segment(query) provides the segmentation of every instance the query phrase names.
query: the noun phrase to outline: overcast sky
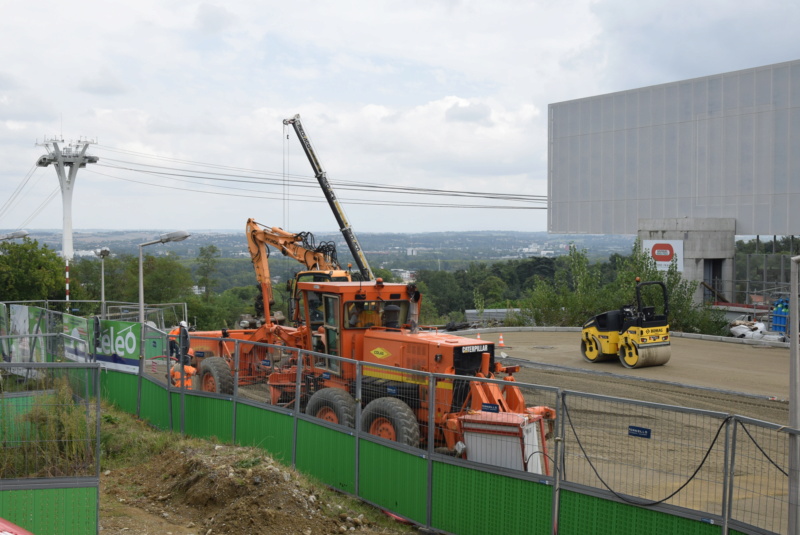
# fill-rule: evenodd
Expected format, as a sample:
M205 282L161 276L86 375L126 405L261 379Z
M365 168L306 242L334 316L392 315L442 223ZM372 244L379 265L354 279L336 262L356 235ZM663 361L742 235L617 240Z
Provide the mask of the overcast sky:
M247 218L293 231L336 231L336 225L295 136L281 121L298 113L355 232L417 232L459 230L546 231L546 209L529 199L547 194L547 107L549 103L800 59L800 4L793 1L554 1L248 1L204 2L167 0L54 2L7 2L0 23L0 229L60 229L63 222L55 169L33 167L46 148L35 144L48 138L97 140L88 151L101 159L78 173L73 200L74 229L243 229ZM403 187L481 193L477 196L400 194L384 187ZM488 205L508 208L413 207L412 204Z

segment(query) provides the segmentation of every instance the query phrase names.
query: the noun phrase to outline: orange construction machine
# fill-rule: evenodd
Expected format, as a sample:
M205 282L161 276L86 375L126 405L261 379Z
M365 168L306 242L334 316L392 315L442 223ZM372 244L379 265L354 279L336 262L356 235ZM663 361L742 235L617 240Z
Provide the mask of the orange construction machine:
M337 203L296 116L286 123L294 125L335 214L359 269L360 281L338 267L335 257L302 245L301 237L276 228L266 229L248 219L247 236L255 270L264 298L264 323L257 328L191 333L190 341L201 390L232 394L236 375L240 389L253 385L267 386L272 405L299 406L306 414L354 428L358 402L362 408L360 427L371 434L413 446L430 444L449 453L482 462L549 475L546 442L555 414L550 407L529 407L513 376L519 367L504 367L496 361L493 343L422 328L417 324L422 296L413 284L386 283L374 277ZM308 270L297 275L293 291L293 326L279 324L270 313L272 292L268 264L268 244L303 263ZM501 384L463 378L495 378L495 373L503 375ZM497 458L496 444L508 453ZM359 361L360 366L340 359ZM433 380L423 373L437 374Z
M272 404L293 407L298 398L304 413L354 428L356 411L357 369L355 364L341 361L340 357L363 362L359 396L362 408L361 428L374 435L415 446L426 444L430 410L433 414L435 446L454 454L477 455L487 448L470 446L470 442L479 444L489 436L508 436L512 442L525 444L529 454L519 456L537 464L538 468L525 468L538 473L550 473L544 441L555 415L551 408L528 406L512 375L519 367L505 367L495 360L495 349L492 343L417 327L421 296L414 285L377 281L348 281L301 282L297 284L305 316L298 327L267 324L256 330L192 333L191 346L197 355L206 356L199 366L201 388L205 390L210 385L233 385L231 365L234 360L235 341L270 343L314 352L288 358L278 368L258 357L252 344L239 343L239 380L266 382ZM458 376L495 378L498 373L504 375L502 385L453 377ZM427 372L445 375L434 380L435 395L431 395L426 377L413 372ZM222 340L197 339L201 337L224 336ZM208 380L213 372L226 376ZM529 438L522 440L524 429Z

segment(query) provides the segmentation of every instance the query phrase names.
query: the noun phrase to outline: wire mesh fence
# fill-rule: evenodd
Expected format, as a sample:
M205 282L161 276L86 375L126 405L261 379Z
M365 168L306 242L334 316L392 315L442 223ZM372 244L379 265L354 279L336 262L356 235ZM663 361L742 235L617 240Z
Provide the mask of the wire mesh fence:
M98 374L96 365L71 363L5 363L0 365L0 435L4 439L0 443L0 479L35 479L73 477L96 477L98 473L97 455L98 405L92 398L96 389Z
M565 391L563 404L564 448L562 461L564 481L606 490L625 502L645 506L665 504L722 515L726 477L726 452L729 415Z
M741 417L735 417L731 463L732 474L730 492L730 515L732 520L748 525L758 526L775 533L787 533L789 475L788 459L789 455L789 443L791 435L796 432L777 425Z
M239 402L306 419L321 420L325 427L349 431L343 434L407 452L418 451L449 463L519 478L553 482L556 500L560 481L568 489L634 505L728 523L741 532L787 533L789 438L791 431L776 425L725 414L562 390L513 381L514 368L492 363L493 379L485 362L477 363L472 375L436 374L373 362L360 362L335 355L237 339L233 336L210 338L192 337L192 358L185 362L180 347L171 353L169 343L175 336L150 326L142 327L143 359L138 368L143 377L174 391L233 400L232 413ZM27 320L59 334L0 335L3 350L0 432L8 439L3 443L2 468L13 477L96 476L96 455L88 450L96 439L97 411L90 402L95 384L72 364L48 364L91 361L93 352L82 326L60 313L45 318L29 313ZM181 410L212 406L180 402ZM61 417L75 419L68 425L52 426ZM48 449L72 455L65 460L48 453ZM214 399L214 410L229 410ZM183 413L173 424L183 426ZM172 403L169 395L157 403ZM40 438L55 433L51 441Z
M576 392L518 382L498 372L495 378L434 374L375 363L360 362L332 355L223 338L206 341L203 357L188 388L207 392L204 375L212 375L211 358L220 364L215 381L225 372L229 375L235 400L275 406L355 431L356 436L414 448L450 458L452 462L483 466L491 470L526 478L534 475L560 479L570 490L593 489L588 492L640 507L679 511L776 533L786 532L788 433L778 426L719 413ZM555 448L558 436L562 447Z

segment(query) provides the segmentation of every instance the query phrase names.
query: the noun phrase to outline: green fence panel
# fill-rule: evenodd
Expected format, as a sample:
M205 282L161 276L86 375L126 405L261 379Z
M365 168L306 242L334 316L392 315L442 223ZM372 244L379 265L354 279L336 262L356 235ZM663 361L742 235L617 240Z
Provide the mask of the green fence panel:
M646 533L650 535L720 535L721 527L704 522L671 515L666 513L569 491L562 490L560 500L559 535L616 535L622 533Z
M105 369L100 372L101 391L103 399L124 411L135 415L137 410L138 375Z
M427 523L428 462L418 454L412 454L366 440L361 440L359 454L359 495L366 500L421 524Z
M273 458L285 464L290 463L292 458L293 416L279 413L265 409L243 404L236 404L236 443L245 446L253 446L261 448L270 453Z
M172 429L177 432L181 432L181 418L182 408L181 401L182 397L180 393L172 390L167 393L171 396L172 416L173 414L172 425Z
M9 490L0 491L0 516L13 523L37 535L96 535L98 530L97 521L99 493L97 486L62 489Z
M552 527L552 503L553 489L550 485L442 462L433 462L432 526L438 529L462 535L498 533L550 534Z
M170 429L168 398L168 394L165 387L147 380L142 380L142 390L140 414L140 418L147 421L152 425L160 429L165 430Z
M296 468L302 472L311 475L326 484L347 493L355 493L355 438L350 433L331 429L317 424L300 420L298 422Z
M39 392L32 392L25 395L10 395L0 396L0 436L5 443L8 444L19 441L29 440L33 431L32 424L22 418L27 413L33 408L37 396L42 394Z
M220 442L232 442L232 409L233 405L231 399L223 399L194 395L186 393L184 397L185 408L184 421L184 432L189 435L200 438L213 439Z

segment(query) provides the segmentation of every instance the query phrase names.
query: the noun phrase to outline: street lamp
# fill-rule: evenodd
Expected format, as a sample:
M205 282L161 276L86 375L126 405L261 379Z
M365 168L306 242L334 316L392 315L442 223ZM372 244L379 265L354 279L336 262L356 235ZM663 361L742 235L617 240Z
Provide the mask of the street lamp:
M29 233L27 230L19 230L11 233L0 235L0 240L7 240L27 237Z
M100 258L101 262L101 314L102 320L106 318L105 296L104 269L104 260L110 253L110 249L107 247L102 247L102 248L94 250L94 254Z
M181 241L191 236L190 233L184 230L179 230L168 233L161 234L159 239L139 244L139 315L140 323L145 324L144 299L143 272L143 255L142 251L143 247L155 244Z

